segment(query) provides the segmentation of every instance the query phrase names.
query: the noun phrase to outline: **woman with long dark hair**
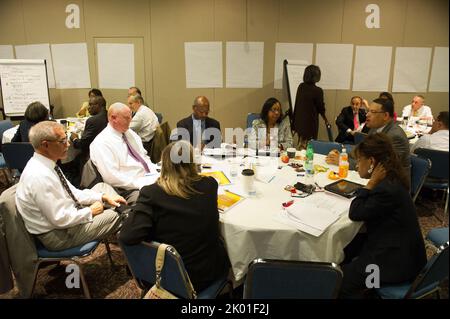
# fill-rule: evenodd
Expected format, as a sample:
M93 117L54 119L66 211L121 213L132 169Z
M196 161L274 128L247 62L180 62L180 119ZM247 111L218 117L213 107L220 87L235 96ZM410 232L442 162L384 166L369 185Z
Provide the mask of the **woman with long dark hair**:
M49 119L49 110L40 102L36 101L28 105L24 115L25 119L20 122L19 127L11 141L12 142L29 142L29 131L31 127L38 123Z
M346 248L346 260L352 260L347 264L343 265L344 276L341 291L341 297L346 298L361 297L363 292L366 288L366 279L369 274L367 270L369 265L374 265L379 268L380 284L394 284L409 281L415 278L426 263L426 255L422 236L415 211L415 207L408 190L409 181L398 157L393 149L391 139L383 133L369 135L353 150L357 160L357 167L360 177L370 179L365 187L359 190L350 207L349 218L354 221L363 222L367 230L366 236L361 235ZM356 242L359 242L360 252L355 251ZM353 252L349 249L353 245Z
M282 112L281 103L276 98L272 97L265 101L260 114L260 119L255 119L252 123L252 131L249 137L249 146L252 148L256 148L256 139L258 135L258 148L268 147L272 146L277 147L282 150L292 147L292 134L288 116L282 116Z

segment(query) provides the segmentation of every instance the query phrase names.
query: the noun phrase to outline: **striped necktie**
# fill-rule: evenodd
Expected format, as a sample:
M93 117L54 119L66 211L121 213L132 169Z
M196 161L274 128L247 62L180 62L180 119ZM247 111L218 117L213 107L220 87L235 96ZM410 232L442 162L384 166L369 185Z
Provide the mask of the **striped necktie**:
M56 165L54 168L61 182L63 187L74 202L77 209L79 209L83 208L81 204L80 204L71 190L59 166Z

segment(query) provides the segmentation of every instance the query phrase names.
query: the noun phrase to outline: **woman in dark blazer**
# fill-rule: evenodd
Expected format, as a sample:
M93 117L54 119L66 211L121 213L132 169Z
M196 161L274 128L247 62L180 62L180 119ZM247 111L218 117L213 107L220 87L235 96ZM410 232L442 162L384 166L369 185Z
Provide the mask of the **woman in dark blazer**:
M36 124L42 121L49 119L49 111L42 103L38 102L33 102L28 105L24 115L25 119L19 123L19 127L11 141L12 142L29 142L28 134L31 127Z
M214 178L200 176L197 172L196 164L192 162L193 156L193 149L188 141L178 141L170 144L163 150L161 175L156 183L142 188L135 206L133 210L125 221L120 234L120 240L127 244L136 244L142 241L156 241L171 245L176 249L182 258L195 290L199 292L224 275L228 274L229 262L219 230L219 215L217 203L217 194L218 184ZM171 152L181 158L180 162L171 159Z
M318 135L319 124L318 115L320 114L327 126L329 123L325 114L325 108L323 96L323 90L315 84L320 81L321 76L321 72L319 67L315 65L310 65L304 69L303 82L300 84L297 90L293 118L293 129L298 134L299 142L299 148L306 148L307 142L311 139L317 139Z
M346 298L361 297L363 292L366 288L365 281L370 272L366 272L367 266L372 264L379 266L380 285L398 283L409 281L415 278L427 262L423 239L418 222L414 205L408 190L408 180L397 156L393 149L390 138L381 132L366 137L354 150L357 160L358 173L363 178L370 178L368 184L358 191L356 198L351 203L349 214L351 220L364 222L367 230L367 237L363 243L361 251L357 257L347 264L343 265L344 276L341 291L341 297ZM346 255L346 260L350 257Z
M339 133L335 141L339 143L343 143L354 144L354 133L360 130L364 133L368 133L368 129L365 125L361 130L361 126L365 123L366 119L366 111L361 107L363 103L363 99L358 96L353 96L351 100L350 106L344 107L339 115L336 119L336 124L338 128ZM355 129L355 114L357 114L356 123L357 127ZM366 105L368 103L365 101Z

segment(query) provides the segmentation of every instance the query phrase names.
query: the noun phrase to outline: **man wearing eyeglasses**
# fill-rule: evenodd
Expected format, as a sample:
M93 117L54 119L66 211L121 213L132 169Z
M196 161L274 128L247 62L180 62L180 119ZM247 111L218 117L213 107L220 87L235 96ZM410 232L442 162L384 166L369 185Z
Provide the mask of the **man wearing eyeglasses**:
M368 109L366 117L366 126L370 129L368 134L380 133L384 133L390 137L393 144L394 151L397 153L407 173L410 177L409 142L405 133L404 130L397 125L393 117L394 113L394 108L393 104L390 100L378 98L373 100ZM338 165L339 159L339 153L332 151L328 154L326 161L330 164ZM355 167L352 161L350 163L351 168Z
M16 206L23 219L28 232L36 236L48 250L62 250L77 246L95 240L100 240L115 232L120 228L121 218L114 210L104 210L103 203L115 207L126 203L124 198L116 194L110 185L102 183L95 185L93 189L79 190L70 183L56 164L57 161L66 158L69 144L65 131L62 125L55 122L45 121L37 124L31 128L29 136L35 152L33 156L28 162L21 176L16 193Z

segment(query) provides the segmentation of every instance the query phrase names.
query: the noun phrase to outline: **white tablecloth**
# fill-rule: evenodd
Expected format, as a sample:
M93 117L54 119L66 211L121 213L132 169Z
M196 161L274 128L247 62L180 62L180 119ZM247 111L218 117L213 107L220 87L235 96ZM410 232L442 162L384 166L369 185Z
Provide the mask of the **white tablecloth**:
M316 261L341 263L344 257L343 249L354 237L361 227L362 223L350 221L347 211L319 237L315 237L278 221L277 217L282 209L282 203L291 200L302 201L301 198L291 198L289 192L284 190L285 185L293 185L299 181L305 182L304 177L299 177L293 168L280 163L276 157L273 162L256 168L256 170L270 170L270 165L275 168L275 177L270 183L256 182L257 196L247 198L220 216L221 231L223 235L230 260L235 280L240 281L245 276L249 263L256 258L265 258L289 260ZM201 162L213 164L212 170L221 169L229 177L229 159L219 160L203 157ZM243 194L239 176L231 179L232 185L218 187L231 190ZM334 181L328 179L327 173L316 173L314 180L322 187ZM327 166L337 172L337 166L325 164L325 156L316 154L313 163ZM348 179L365 185L368 180L359 178L358 173L350 170ZM255 160L247 158L243 162L247 161L241 169L248 165L248 161ZM276 169L280 165L282 169Z

